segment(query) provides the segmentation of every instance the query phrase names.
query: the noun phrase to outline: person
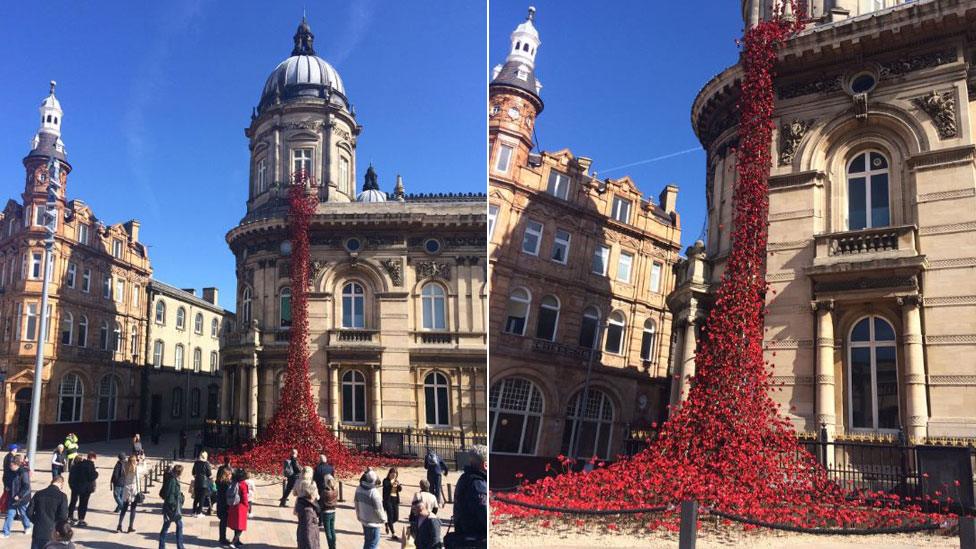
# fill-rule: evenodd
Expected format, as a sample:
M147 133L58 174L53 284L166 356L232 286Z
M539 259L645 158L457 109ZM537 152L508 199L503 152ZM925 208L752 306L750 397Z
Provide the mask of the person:
M257 487L256 480L249 476L245 481L247 485L248 489L248 495L249 501L255 501L257 497ZM254 505L248 505L248 518L252 518L254 510Z
M290 453L290 457L284 461L283 470L283 494L279 504L280 507L287 507L288 498L296 483L300 478L302 473L302 469L298 461L298 453L297 449L293 448Z
M9 494L10 490L10 484L13 478L13 470L11 467L13 460L18 454L19 447L15 444L12 444L9 449L8 453L4 456L3 463L3 473L2 480L4 492Z
M12 459L10 464L12 475L9 492L8 509L2 532L3 538L9 538L11 525L16 515L20 517L25 533L30 533L32 526L27 510L31 499L31 488L28 468L24 466L24 458L16 454Z
M139 499L141 482L140 483L139 459L136 454L130 456L125 464L124 468L122 484L122 493L121 498L122 502L117 529L117 533L123 533L122 526L127 510L129 513L129 524L127 532L131 533L135 531L134 526L134 520Z
M330 474L324 477L322 488L319 493L322 516L322 522L324 526L328 549L336 549L335 517L338 495L338 487L337 482L333 476Z
M181 428L179 435L179 455L180 459L185 458L185 451L187 443L187 435L185 430Z
M98 475L95 465L96 453L90 452L86 459L78 456L69 473L69 486L71 490L71 498L68 511L69 515L69 521L74 521L75 511L77 507L78 519L75 526L86 527L85 518L87 514L89 499L95 488Z
M79 444L77 435L73 433L69 433L66 437L63 443L64 449L65 451L66 463L74 463L75 458L79 456Z
M369 467L360 478L360 483L355 492L354 502L357 518L362 525L364 534L364 542L363 549L377 549L380 539L380 528L386 524L387 518L384 509L380 490L377 486L378 479L376 473Z
M75 545L72 543L73 531L70 524L67 520L59 520L54 527L53 534L53 539L44 545L43 549L75 549Z
M474 541L479 543L487 539L488 507L487 480L487 447L483 445L476 445L470 451L470 460L458 482L455 492L454 517L454 530L453 535L460 540L468 542Z
M227 526L234 531L234 536L230 546L235 547L242 546L239 535L247 529L248 510L251 504L247 482L249 476L246 470L238 468L227 494L228 512Z
M195 461L191 472L193 476L193 508L192 512L194 517L201 517L203 514L203 508L206 504L206 513L208 516L212 513L211 492L212 469L208 461L208 453L204 451L199 454L197 461Z
M394 542L399 540L395 530L395 526L399 519L399 512L400 494L402 487L398 480L398 470L394 467L389 470L387 477L383 480L382 487L382 496L383 506L387 516L386 527L387 531L391 534L391 538Z
M162 500L163 525L159 537L159 549L165 549L165 539L171 524L175 524L175 532L177 548L184 549L182 514L182 507L184 500L184 496L180 488L179 478L183 470L183 466L178 464L173 466L165 478L160 493Z
M424 466L427 472L427 479L429 483L431 492L437 499L439 505L445 501L442 486L443 476L447 474L449 470L446 464L433 449L428 448L427 453L425 457Z
M319 532L319 525L320 507L316 501L317 491L316 486L312 480L302 480L295 489L296 501L294 513L298 517L297 524L297 533L298 549L319 549L320 545Z
M112 475L110 479L110 483L113 493L113 497L116 503L113 513L119 513L123 507L122 495L124 484L125 468L127 461L125 454L119 453L117 456L117 461L113 469Z
M416 549L439 549L444 547L441 535L442 524L439 518L431 514L427 501L422 499L415 501L412 505L411 514L417 517L417 521L416 525L413 529Z
M194 460L198 457L203 450L204 440L203 429L198 430L195 436L194 452Z
M233 472L231 463L231 459L229 455L224 455L222 459L222 465L219 466L216 473L215 478L219 478L224 470L229 470L232 476Z
M52 452L51 467L52 479L63 475L66 465L66 458L63 444L59 444L53 453Z
M420 490L415 493L411 501L411 513L408 520L411 526L416 530L416 521L418 517L414 513L412 505L419 501L423 501L427 506L428 511L435 516L439 508L438 502L436 498L430 491L430 483L425 479L420 479L419 484Z
M64 477L59 475L52 480L49 486L35 493L28 505L27 514L33 525L31 549L42 549L50 540L57 523L67 520L67 510L68 504L67 497L63 491Z
M228 524L228 508L227 493L232 480L232 472L228 464L229 459L225 457L225 464L218 468L216 479L216 486L217 490L216 497L216 511L219 521L219 544L223 547L229 546L230 542L226 537L226 532Z
M334 467L329 463L326 455L323 453L319 455L319 463L315 466L313 478L317 488L321 493L324 480L326 476L330 475L334 476Z
M141 441L141 437L139 433L136 433L133 437L132 441L131 450L131 454L138 456L144 455L144 449Z

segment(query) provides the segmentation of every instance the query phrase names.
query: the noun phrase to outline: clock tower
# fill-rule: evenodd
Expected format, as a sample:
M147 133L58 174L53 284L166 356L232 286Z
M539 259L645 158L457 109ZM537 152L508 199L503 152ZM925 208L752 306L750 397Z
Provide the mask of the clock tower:
M38 211L42 211L47 198L50 162L56 162L60 164L58 173L60 178L57 196L57 203L59 212L63 211L67 175L72 169L66 158L66 151L61 138L61 127L63 112L55 93L56 82L51 80L49 94L42 102L39 109L40 121L38 129L31 141L31 150L23 160L26 173L26 177L23 201L27 215L38 216ZM31 225L41 225L35 222Z

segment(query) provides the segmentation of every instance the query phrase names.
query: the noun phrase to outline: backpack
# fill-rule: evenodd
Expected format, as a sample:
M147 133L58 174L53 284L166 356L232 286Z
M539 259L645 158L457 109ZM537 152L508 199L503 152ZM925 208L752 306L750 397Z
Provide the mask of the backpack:
M295 472L292 464L292 460L285 460L283 473L286 478L294 477Z
M226 494L226 502L228 506L232 506L240 504L241 500L240 494L239 483L233 481L228 488Z

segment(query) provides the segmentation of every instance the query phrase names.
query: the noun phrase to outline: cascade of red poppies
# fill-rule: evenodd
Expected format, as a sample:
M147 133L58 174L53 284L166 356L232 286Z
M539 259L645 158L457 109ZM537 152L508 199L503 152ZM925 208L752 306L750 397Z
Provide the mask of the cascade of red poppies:
M687 399L665 422L656 441L644 452L605 467L599 462L593 472L567 472L525 484L506 498L553 507L597 510L641 508L693 499L709 507L764 521L810 527L875 527L901 525L936 518L922 513L920 505L889 494L857 492L828 480L827 473L800 444L790 421L782 415L770 394L771 365L763 360L763 333L766 284L764 274L767 249L768 191L774 106L773 72L779 45L803 27L801 23L777 17L749 29L743 38L739 136L732 249L696 354L697 370ZM543 516L551 513L499 502L494 507L495 520ZM675 527L674 513L642 516L643 525ZM794 2L796 21L803 19Z

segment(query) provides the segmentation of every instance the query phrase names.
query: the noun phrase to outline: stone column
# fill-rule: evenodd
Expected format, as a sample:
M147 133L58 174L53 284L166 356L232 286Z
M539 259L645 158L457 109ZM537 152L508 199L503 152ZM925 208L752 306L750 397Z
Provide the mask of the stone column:
M922 304L922 296L916 295L898 298L898 303L902 306L903 322L903 353L905 357L905 385L907 393L906 398L907 408L906 412L907 426L904 432L910 441L921 442L927 435L927 421L928 417L924 357L922 345L923 338L921 328L920 311Z
M328 364L329 371L330 409L332 428L337 429L341 422L339 403L340 394L339 391L339 380L338 376L339 366L336 364Z
M696 343L695 325L696 319L692 316L694 311L690 311L688 320L685 325L681 358L678 383L679 388L678 393L679 402L683 402L687 398L690 387L690 381L688 378L695 375L696 367L695 359Z
M674 347L669 358L672 366L671 371L671 383L670 400L669 402L672 407L676 406L680 401L680 380L675 376L680 376L682 369L681 359L683 346L683 332L679 330L677 322L672 322L672 328L675 334Z
M381 410L380 370L379 365L373 365L372 376L372 389L371 393L372 403L372 422L376 431L376 443L379 444L380 440L380 436L379 431L382 425Z
M815 377L816 395L815 407L816 413L815 430L819 432L820 427L823 423L827 426L828 439L832 440L835 432L836 420L834 367L834 338L832 312L834 307L832 300L814 302L812 306L816 317L816 373Z
M256 353L253 356L249 374L249 396L248 413L249 411L248 421L250 425L250 432L253 437L257 437L258 413L258 361Z
M231 390L230 383L230 375L227 367L222 368L222 379L220 395L220 411L219 420L225 420L229 419L229 411L229 391Z

